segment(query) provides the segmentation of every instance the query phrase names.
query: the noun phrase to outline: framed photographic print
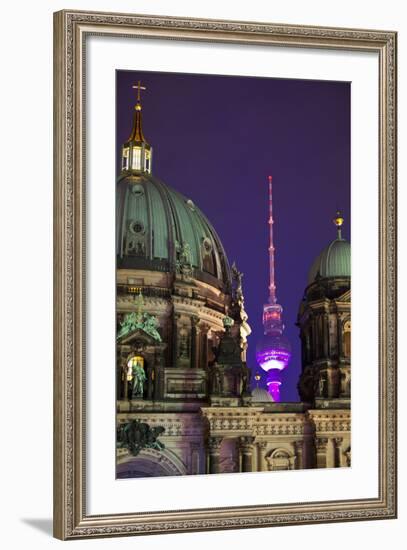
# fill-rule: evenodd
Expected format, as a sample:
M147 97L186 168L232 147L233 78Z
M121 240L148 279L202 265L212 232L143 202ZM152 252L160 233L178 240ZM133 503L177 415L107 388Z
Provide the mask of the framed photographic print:
M60 539L222 529L396 517L396 33L391 32L69 11L55 13L55 112L54 453L54 535Z

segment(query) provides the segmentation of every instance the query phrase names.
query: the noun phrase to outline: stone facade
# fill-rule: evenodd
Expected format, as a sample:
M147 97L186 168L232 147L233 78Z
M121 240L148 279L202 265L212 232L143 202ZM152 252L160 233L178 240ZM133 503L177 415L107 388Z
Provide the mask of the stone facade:
M303 346L303 367L299 387L306 399L297 403L276 403L261 397L261 392L251 392L248 383L250 376L244 359L247 343L242 341L240 326L248 317L241 314L242 291L236 294L236 281L231 280L231 294L227 295L196 280L181 283L163 274L131 273L127 270L125 274L119 271L117 300L118 334L124 316L139 309L156 318L158 337L153 337L140 326L117 339L117 421L120 426L135 419L152 427L165 428L159 440L166 446L163 450L145 448L136 457L123 447L117 449L117 477L130 477L266 471L349 466L351 458L350 437L350 351L345 345L346 333L350 328L350 291L341 291L330 298L322 297L309 287L300 308L298 320ZM132 396L127 364L132 357L142 357L146 377L141 394ZM132 277L143 280L143 286L133 287L129 281Z

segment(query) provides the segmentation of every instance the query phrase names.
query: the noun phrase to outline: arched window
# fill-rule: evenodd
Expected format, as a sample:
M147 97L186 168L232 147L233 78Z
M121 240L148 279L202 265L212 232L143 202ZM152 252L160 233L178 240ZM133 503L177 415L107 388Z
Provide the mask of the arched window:
M132 381L137 368L141 368L144 369L144 358L141 356L135 355L130 358L127 363L127 381L130 382Z

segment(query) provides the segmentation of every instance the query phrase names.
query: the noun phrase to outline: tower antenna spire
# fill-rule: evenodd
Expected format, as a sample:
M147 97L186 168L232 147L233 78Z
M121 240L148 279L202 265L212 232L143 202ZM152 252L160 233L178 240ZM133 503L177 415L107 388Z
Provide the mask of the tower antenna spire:
M269 217L268 221L269 227L269 289L269 300L268 300L270 304L275 304L277 300L276 296L275 273L275 252L273 236L273 225L274 221L273 219L272 196L272 176L270 175L268 176L269 198Z

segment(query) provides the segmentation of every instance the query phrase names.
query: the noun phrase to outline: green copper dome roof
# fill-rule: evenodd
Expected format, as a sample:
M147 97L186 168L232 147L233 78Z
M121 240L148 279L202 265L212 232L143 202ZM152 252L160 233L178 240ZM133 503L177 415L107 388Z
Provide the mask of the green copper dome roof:
M337 238L328 245L315 260L309 272L308 279L308 285L320 278L351 277L351 246L349 242L341 238Z
M189 264L193 272L193 277L217 286L230 285L230 269L223 246L215 230L201 210L189 199L149 174L122 175L117 182L116 206L117 268L144 269L156 271L175 272L182 262Z
M252 403L257 403L272 402L274 401L272 397L266 389L257 387L252 390Z

